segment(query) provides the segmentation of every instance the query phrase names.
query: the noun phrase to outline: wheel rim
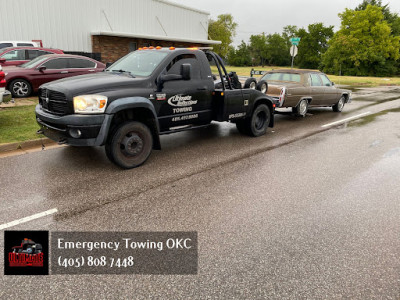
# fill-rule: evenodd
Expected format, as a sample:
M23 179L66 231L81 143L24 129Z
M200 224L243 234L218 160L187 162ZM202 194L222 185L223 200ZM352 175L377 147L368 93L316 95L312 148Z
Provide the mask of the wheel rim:
M264 111L260 111L256 116L255 121L255 126L256 130L259 130L263 128L265 124L266 120L266 113Z
M267 87L265 83L263 84L262 84L261 88L261 92L264 93L266 93Z
M250 83L250 89L255 89L256 88L256 84L254 81Z
M299 114L301 115L305 115L307 110L307 102L306 100L302 100L299 106Z
M338 106L338 110L341 111L343 109L344 105L344 100L342 97L339 101Z
M15 82L12 88L12 92L13 91L15 95L22 96L26 95L27 94L29 89L28 85L24 82L20 81L16 82Z
M135 132L128 132L122 139L120 145L120 149L121 151L124 156L129 157L133 157L137 156L142 153L144 147L144 143L142 138Z

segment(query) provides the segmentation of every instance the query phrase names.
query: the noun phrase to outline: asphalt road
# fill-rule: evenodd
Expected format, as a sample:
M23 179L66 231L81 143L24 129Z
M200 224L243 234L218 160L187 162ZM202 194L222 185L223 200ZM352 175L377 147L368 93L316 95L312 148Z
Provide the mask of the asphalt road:
M163 150L154 152L147 163L138 169L123 171L108 162L102 148L79 148L65 147L0 158L0 219L2 224L55 208L59 213L9 228L20 229L82 231L197 231L199 240L199 274L189 276L107 275L53 276L44 278L3 276L0 282L0 299L21 296L21 288L36 298L46 299L63 298L217 299L400 299L400 187L398 183L400 172L400 90L393 88L356 90L353 101L340 115L324 108L311 110L307 117L299 119L287 114L277 115L275 128L259 139L241 136L233 125L216 123L205 129L162 136ZM325 126L361 114L366 116L339 125ZM0 262L3 266L2 249Z

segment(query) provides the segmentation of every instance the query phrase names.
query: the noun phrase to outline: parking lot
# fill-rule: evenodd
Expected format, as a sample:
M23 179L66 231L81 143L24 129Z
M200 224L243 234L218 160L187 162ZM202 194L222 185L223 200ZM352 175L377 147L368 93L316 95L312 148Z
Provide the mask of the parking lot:
M393 87L355 89L352 103L345 106L344 111L338 114L327 108L311 109L305 118L297 118L287 113L276 115L276 126L263 137L253 138L240 135L232 123L213 123L207 128L161 136L162 150L153 152L146 164L139 168L123 171L108 161L102 148L79 148L64 146L2 154L0 175L2 188L0 192L0 218L2 225L42 212L53 210L50 215L9 228L18 229L81 231L197 231L199 242L199 275L183 276L124 276L120 275L28 277L24 278L1 277L0 296L15 297L21 294L21 286L38 298L49 294L85 298L131 297L133 285L135 298L258 299L340 298L365 299L380 298L383 294L389 299L400 298L398 275L400 263L398 255L400 227L399 188L397 182L400 174L399 125L400 89Z

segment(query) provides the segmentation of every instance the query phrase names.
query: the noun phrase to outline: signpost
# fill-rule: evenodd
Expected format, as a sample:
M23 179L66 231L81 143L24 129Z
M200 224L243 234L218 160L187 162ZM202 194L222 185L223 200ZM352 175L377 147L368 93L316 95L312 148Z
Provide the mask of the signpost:
M293 70L294 57L297 55L298 51L298 46L301 39L302 38L296 37L292 37L294 38L290 38L290 41L292 45L290 49L290 53L292 57L291 69L292 68Z

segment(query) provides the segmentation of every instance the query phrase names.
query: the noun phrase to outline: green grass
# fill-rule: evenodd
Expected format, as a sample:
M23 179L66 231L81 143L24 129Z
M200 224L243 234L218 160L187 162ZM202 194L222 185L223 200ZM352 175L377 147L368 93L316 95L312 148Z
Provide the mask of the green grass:
M0 108L0 144L18 142L35 139L37 139L40 137L35 133L39 128L38 123L37 125L34 111L35 107L34 105L30 105L26 106L15 107L5 108Z
M345 76L337 76L328 74L328 76L331 80L337 84L343 85L358 86L379 86L396 85L400 85L400 77L367 77ZM240 76L250 76L250 72L252 68L256 70L269 71L275 69L290 69L290 67L273 67L269 66L265 67L258 66L254 67L240 67L226 66L228 72L232 71L236 72ZM217 68L213 66L211 71L215 74L218 74ZM254 77L259 77L258 75Z

